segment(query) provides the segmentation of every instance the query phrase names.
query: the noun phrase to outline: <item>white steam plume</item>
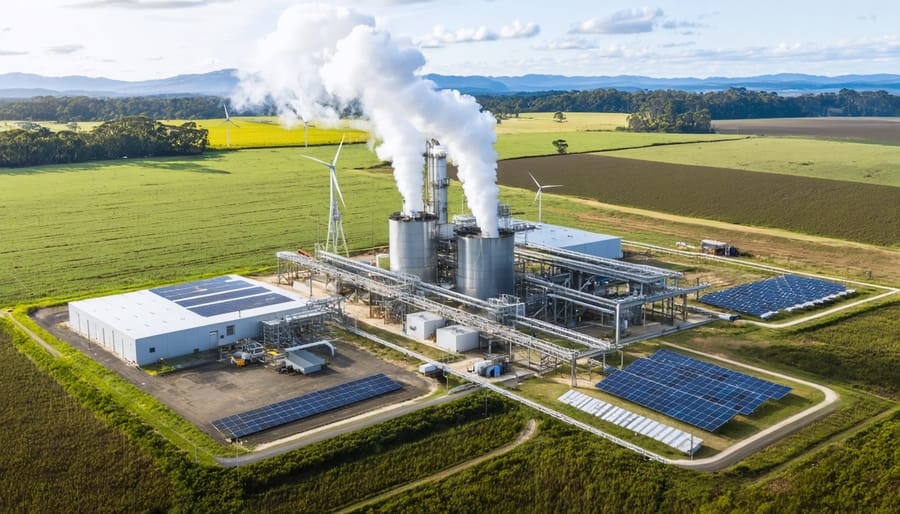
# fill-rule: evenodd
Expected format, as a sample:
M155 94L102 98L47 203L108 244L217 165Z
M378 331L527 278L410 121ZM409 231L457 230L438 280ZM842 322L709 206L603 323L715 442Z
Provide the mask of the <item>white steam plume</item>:
M483 112L472 97L453 91L437 91L433 83L414 74L426 63L423 54L408 42L395 40L388 32L376 29L370 18L327 6L304 5L302 11L290 9L282 16L277 31L265 39L262 45L273 55L263 63L265 70L255 75L259 79L242 81L243 88L254 92L253 99L265 99L267 94L277 101L280 109L323 109L333 115L335 108L327 108L322 103L338 100L345 105L356 100L373 123L375 135L383 141L376 149L379 158L393 160L395 178L404 201L404 212L422 211L422 174L424 142L425 138L436 138L448 147L448 158L457 165L469 206L485 236L498 236L497 206L499 193L496 183L495 118L489 113ZM316 27L315 34L294 31L310 24ZM363 20L348 29L354 19ZM285 76L300 79L282 81ZM305 21L303 17L311 17L315 22ZM341 22L330 28L331 21Z

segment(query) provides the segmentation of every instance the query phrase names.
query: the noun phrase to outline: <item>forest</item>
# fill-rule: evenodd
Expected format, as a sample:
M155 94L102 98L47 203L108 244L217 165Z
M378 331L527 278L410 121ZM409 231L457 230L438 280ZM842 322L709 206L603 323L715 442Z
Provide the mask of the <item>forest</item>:
M781 96L773 92L755 91L744 88L730 88L724 91L698 93L670 90L628 92L614 89L599 89L587 91L551 92L496 96L480 96L476 99L486 109L496 114L513 115L524 112L603 112L636 113L642 110L656 110L669 107L675 114L690 113L706 110L712 119L730 119L796 117L845 116L900 116L900 96L892 95L884 91L858 91L843 89L837 93L806 94L795 96Z
M187 122L178 126L168 125L140 116L127 116L105 123L88 132L69 130L54 132L44 127L0 131L0 167L18 167L137 157L189 155L202 153L208 145L208 130L197 128L196 122Z
M900 97L883 91L859 91L843 89L836 93L805 94L796 96L781 96L774 92L756 91L743 88L731 88L726 90L697 93L672 90L641 91L633 92L605 89L477 96L477 101L487 110L502 117L524 112L601 112L636 113L644 109L654 109L661 105L669 105L676 115L707 110L712 119L733 119L787 117L853 116L900 116ZM173 120L212 119L224 117L222 98L205 96L185 97L143 97L111 98L39 96L27 99L0 99L0 120L56 121L61 123L111 120L120 116L144 116L156 119ZM275 115L277 110L271 104L248 110L229 109L236 115ZM345 113L358 112L358 106L349 106Z

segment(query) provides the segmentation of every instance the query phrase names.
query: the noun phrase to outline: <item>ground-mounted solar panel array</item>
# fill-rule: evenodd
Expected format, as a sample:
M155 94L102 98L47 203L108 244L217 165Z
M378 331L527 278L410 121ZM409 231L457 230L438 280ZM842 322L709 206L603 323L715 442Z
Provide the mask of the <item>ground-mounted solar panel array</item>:
M699 301L707 304L762 318L767 319L782 311L790 312L794 310L812 307L854 293L842 285L818 279L793 275L786 275L765 280L746 284L704 295Z
M693 455L700 447L703 440L686 432L634 413L577 391L569 390L557 399L558 400L616 425L646 436L661 442L680 451Z
M272 404L216 420L211 423L226 439L232 440L349 405L403 388L400 384L383 374L375 375Z
M237 277L225 276L170 286L150 289L150 291L187 309L201 316L208 317L284 303L292 301L289 297L281 295Z
M779 400L790 392L791 388L701 361L667 350L659 350L649 358L639 359L620 371L615 371L596 386L601 390L657 411L684 422L711 432L715 431L738 414L750 415L768 399Z

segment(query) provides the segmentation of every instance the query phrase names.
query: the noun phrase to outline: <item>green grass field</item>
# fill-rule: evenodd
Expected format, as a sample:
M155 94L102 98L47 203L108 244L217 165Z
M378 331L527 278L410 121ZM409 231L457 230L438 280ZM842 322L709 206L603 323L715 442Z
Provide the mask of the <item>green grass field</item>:
M517 117L512 117L505 119L495 128L498 135L529 133L575 132L582 131L614 131L618 128L626 126L628 114L624 113L585 113L569 112L565 113L566 119L563 123L554 119L554 113L546 112L542 113L522 113Z
M900 187L900 147L894 146L795 138L752 137L744 139L718 142L714 144L701 143L680 145L658 146L609 152L604 155L678 164L722 167L752 171L867 183Z
M327 168L300 156L305 153L331 161L335 147L318 147L307 149L271 149L235 152L209 153L199 157L117 161L0 171L0 305L40 298L73 295L145 284L149 281L176 281L182 278L227 270L245 270L274 266L274 251L301 247L312 249L316 240L324 240L327 226L329 185ZM386 239L386 216L400 207L399 194L390 175L349 170L374 166L379 160L363 145L351 145L343 149L339 174L346 202L344 227L351 248L359 249Z

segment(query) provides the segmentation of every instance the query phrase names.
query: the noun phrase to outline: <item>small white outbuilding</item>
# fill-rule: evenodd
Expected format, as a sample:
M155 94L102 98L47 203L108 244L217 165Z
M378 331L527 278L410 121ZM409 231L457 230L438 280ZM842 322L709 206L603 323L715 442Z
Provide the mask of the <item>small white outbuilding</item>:
M425 341L431 339L434 335L436 330L444 326L446 322L442 317L434 313L425 311L407 314L405 329L408 336L421 341Z
M460 325L453 325L437 329L436 334L436 342L438 347L450 352L461 353L479 348L479 331L472 328Z

